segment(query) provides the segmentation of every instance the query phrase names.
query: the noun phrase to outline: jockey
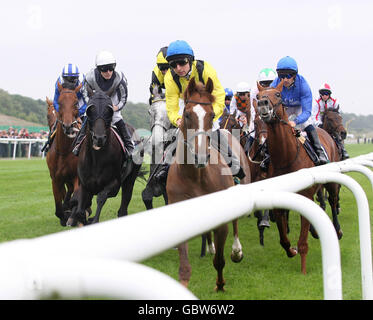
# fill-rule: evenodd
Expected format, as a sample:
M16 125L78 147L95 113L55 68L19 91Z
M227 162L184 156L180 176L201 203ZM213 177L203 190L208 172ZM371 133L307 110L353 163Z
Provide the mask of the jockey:
M232 99L230 107L230 113L233 114L236 112L236 117L238 120L241 127L247 127L246 111L248 111L250 107L250 89L251 91L249 84L245 82L240 82L239 84L238 82L236 89L236 93Z
M229 113L230 111L230 106L233 95L233 93L232 89L228 88L225 88L225 108L223 112L225 111ZM222 117L222 115L219 119L219 123L221 121Z
M190 79L193 77L203 83L206 83L209 77L213 81L214 87L212 94L214 95L215 99L213 106L215 117L213 121L213 130L212 139L215 144L220 137L221 142L228 150L228 155L224 153L221 149L219 151L225 156L231 157L230 161L226 160L228 164L232 163L231 168L232 172L237 178L241 179L245 176L237 158L229 149L227 140L225 135L220 135L218 119L223 115L224 106L225 92L217 76L215 69L207 62L199 60L195 60L193 51L189 44L182 40L177 40L169 44L166 58L171 68L165 75L166 101L166 106L169 119L172 124L179 127L181 123L182 117L180 113L179 98L182 98ZM160 180L166 178L168 169L168 165L163 165L159 173L155 177Z
M311 115L312 109L312 92L305 78L298 74L298 67L296 61L291 57L287 56L280 59L277 65L277 69L278 77L272 82L271 87L276 87L282 79L284 85L281 93L283 105L287 107L286 111L289 117L289 123L291 127L295 127L305 131L318 157L318 165L326 164L328 160L320 143L318 135L313 123Z
M277 78L277 74L276 71L270 68L263 68L259 73L257 80L255 84L251 89L250 99L251 109L251 115L249 127L250 136L248 150L249 150L255 138L255 134L254 121L256 113L254 105L257 101L256 97L259 91L257 84L258 83L263 87L269 87L275 78ZM264 170L268 169L269 159L269 154L264 149L265 155L260 167Z
M61 74L58 78L55 84L55 91L53 103L54 107L57 112L59 111L59 106L58 101L60 94L59 88L58 87L58 83L62 85L65 89L66 88L73 90L81 84L84 84L85 79L84 75L80 74L79 70L77 65L69 63L64 66ZM83 95L83 86L78 93L77 91L79 113L79 117L83 118L86 108L86 101ZM48 137L47 143L43 146L42 151L47 152L52 142L53 138L51 140L51 137L56 128L57 121L56 121L50 131Z
M157 85L160 94L162 93L162 89L165 89L164 81L164 77L166 73L169 68L169 65L165 57L166 57L167 49L169 47L165 46L167 47L162 47L159 51L157 55L156 64L152 72L152 76L151 83L149 88L151 95L149 102L150 106L152 104L153 90L154 86Z
M329 84L325 83L319 90L320 97L317 99L315 99L315 103L313 109L313 117L315 125L322 127L324 118L324 113L326 109L335 109L340 111L340 107L338 103L337 104L337 100L331 97L332 92L331 88ZM342 160L348 159L349 156L346 150L342 141L338 139L334 139L337 145L341 152L342 156Z
M123 73L119 71L115 71L116 64L116 60L112 53L108 51L100 51L96 57L96 68L91 70L86 76L85 86L83 91L87 101L96 92L102 92L111 98L114 111L112 119L112 125L114 124L117 128L120 134L127 152L126 157L130 160L134 146L129 133L121 115L121 111L124 107L127 101L128 92L127 85L127 81ZM77 138L73 152L77 156L79 153L80 146L85 134L85 129L86 121L84 121L81 129Z

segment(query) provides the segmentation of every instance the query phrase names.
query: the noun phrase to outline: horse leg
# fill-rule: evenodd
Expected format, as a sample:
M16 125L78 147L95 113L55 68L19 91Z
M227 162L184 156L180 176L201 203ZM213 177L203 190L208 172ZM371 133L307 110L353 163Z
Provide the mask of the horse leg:
M328 191L329 197L328 195L328 200L331 208L333 220L333 224L334 226L339 240L343 237L343 233L340 226L338 218L338 201L339 185L334 183L331 183L326 185Z
M269 218L270 220L269 214L269 210L265 210L263 215L261 210L259 210L254 212L254 215L257 219L257 226L259 233L259 240L261 245L264 246L264 232L265 228L269 228L270 227Z
M52 186L55 203L55 214L60 220L61 227L62 226L66 226L66 219L65 217L62 203L64 195L64 191L65 189L63 184L59 183L52 179Z
M326 206L324 195L324 188L320 188L317 192L317 200L320 204L320 206L325 212Z
M145 189L142 192L142 199L144 203L147 210L149 210L153 208L153 203L152 198L153 200L153 194L151 188L147 185Z
M94 217L89 219L88 222L89 223L91 224L98 223L102 209L108 198L108 190L105 188L104 190L98 193L96 201L97 203L97 207L96 212Z
M293 257L297 254L297 250L295 248L291 248L290 242L287 236L287 232L288 228L287 225L287 221L286 210L282 210L276 209L272 211L275 217L277 226L279 233L280 239L280 243L286 252L286 253L289 258Z
M189 262L188 255L188 242L183 242L185 243L181 243L178 247L179 257L179 264L180 262L179 269L179 280L183 286L188 287L189 279L190 281L191 271L191 266Z
M231 260L236 263L241 262L243 258L243 255L242 246L239 239L238 232L238 220L236 219L232 221L233 226L234 242L233 241L231 256Z
M225 279L224 281L223 274L223 269L225 265L224 252L224 247L228 233L228 226L229 225L225 224L214 230L214 240L216 249L216 253L214 257L213 263L215 268L217 271L217 277L215 291L224 291Z
M301 272L306 275L306 258L308 251L308 234L310 226L309 222L305 217L301 216L301 227L300 236L298 242L298 247L299 253L301 257Z
M211 231L208 231L202 235L201 256L199 257L204 257L206 254L206 241L207 243L207 249L208 253L213 254L215 254L215 248L214 244L212 240Z
M132 171L124 181L123 181L121 189L122 192L121 205L118 211L118 217L127 216L128 212L128 206L131 200L133 192L134 185L139 171L141 167L141 163L140 165L135 165Z
M86 225L87 223L86 213L86 209L91 206L91 201L93 197L93 195L92 195L81 186L74 194L73 201L76 202L77 200L77 204L72 210L72 212L66 223L67 226L72 226L76 225L77 221L83 223L81 224Z

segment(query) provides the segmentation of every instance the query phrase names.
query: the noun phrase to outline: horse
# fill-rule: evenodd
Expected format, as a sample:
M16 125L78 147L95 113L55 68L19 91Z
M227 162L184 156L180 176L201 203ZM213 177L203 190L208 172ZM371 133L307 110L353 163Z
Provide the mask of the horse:
M339 160L343 160L343 155L342 157L343 152L340 148L340 143L342 143L342 140L346 139L347 132L343 125L342 117L339 113L339 105L338 108L332 108L326 109L323 116L322 127L326 132L328 132L333 139L339 152ZM321 188L317 194L317 199L319 202L322 209L325 210L326 206L325 200L328 196L324 192L324 188ZM340 213L339 197L338 199L337 209ZM342 236L342 234L339 235Z
M78 221L84 225L91 223L98 223L102 209L107 199L111 197L115 197L118 193L120 188L122 188L121 204L118 213L118 217L126 216L128 214L127 209L132 196L134 184L137 177L142 177L143 172L140 170L143 158L143 148L136 148L136 152L140 151L140 157L136 157L136 161L128 161L124 164L126 159L121 140L116 132L111 127L112 116L114 111L110 97L101 92L97 92L90 99L86 111L87 118L86 135L82 143L78 159L78 165L79 189L74 195L74 206L72 213L67 222L67 225L72 226ZM97 206L95 216L87 221L85 213L86 208L90 207L94 195L97 195ZM135 150L133 156L135 160Z
M261 170L259 165L263 159L262 151L266 138L266 131L265 124L256 113L255 115L254 124L256 134L255 139L248 153L249 164L251 175L251 183L266 178L266 173ZM233 130L240 130L240 143L244 149L249 138L249 134L245 134L236 118L236 109L232 115L225 109L220 122L220 128L225 129L232 133ZM270 226L269 221L269 210L264 210L264 216L261 210L256 210L253 215L257 218L257 226L259 233L259 240L261 245L264 245L264 229Z
M142 198L147 210L152 209L153 207L153 197L163 196L165 204L167 205L168 201L165 185L156 181L153 177L164 155L165 147L169 144L168 135L171 125L167 115L166 104L164 97L158 92L158 86L153 87L153 97L149 112L151 120L151 138L148 140L151 146L151 160L149 177L145 188L142 192Z
M78 187L77 167L78 159L72 153L72 144L79 130L78 119L78 109L77 105L78 101L77 94L81 87L81 84L74 90L63 87L59 82L58 87L60 94L58 101L59 105L59 112L56 113L57 127L55 137L46 156L46 160L52 181L52 185L55 204L55 214L60 220L62 226L66 225L67 216L70 214L70 200L73 193ZM53 112L54 108L48 107L50 111L51 115L48 121L50 128L53 118Z
M175 161L171 164L167 178L166 187L169 203L173 203L219 191L234 186L234 181L232 175L222 175L222 170L230 170L224 159L220 158L218 150L211 146L211 133L214 116L212 105L214 98L212 94L214 86L210 77L205 85L201 83L196 83L194 76L190 81L184 93L185 106L182 117L179 134L178 133ZM214 242L216 252L212 263L217 271L216 291L224 291L224 284L223 269L225 264L224 253L224 247L228 232L228 223L214 229ZM187 287L190 279L191 267L188 258L188 244L184 242L178 246L180 264L179 269L179 279L182 284ZM250 179L249 167L242 148L233 136L231 142L232 151L236 153L240 152L241 165L246 175L244 183L247 183ZM190 131L196 132L191 137L186 134ZM234 248L239 240L235 239ZM230 135L227 131L220 133Z
M47 97L46 96L47 110L47 119L49 130L53 130L52 129L57 119L57 112L54 107L53 102Z
M257 106L258 112L261 118L267 125L267 144L270 157L270 164L268 173L268 177L273 177L296 171L303 168L307 168L315 166L299 139L296 136L296 132L289 124L287 114L285 108L282 103L281 94L283 86L283 79L276 88L265 88L258 84L259 89ZM290 242L287 236L287 223L286 210L277 210L273 210L280 236L280 243L286 252L288 257L294 257L298 252L295 248L291 248ZM308 244L307 239L310 228L310 223L305 217L301 216L301 228L298 243L298 248L301 259L301 272L306 275L306 258L308 251ZM336 146L329 134L321 128L317 128L318 134L321 142L326 150L328 157L330 161L338 161L339 158ZM337 217L337 203L339 188L338 184L333 183L329 183L324 185L328 191L330 204L332 208L334 226L338 235L340 228ZM315 185L298 193L312 200L320 185Z

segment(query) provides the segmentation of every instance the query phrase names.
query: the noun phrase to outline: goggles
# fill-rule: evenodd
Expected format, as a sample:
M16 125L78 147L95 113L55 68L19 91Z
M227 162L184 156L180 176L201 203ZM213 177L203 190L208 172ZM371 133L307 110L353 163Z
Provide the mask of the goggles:
M321 90L319 91L320 95L330 95L330 92L326 90Z
M174 70L177 66L177 65L181 66L185 66L189 61L188 58L184 58L184 59L175 60L169 63L169 64Z
M99 66L97 67L100 72L114 71L116 65L114 64L107 64L109 65L105 65Z
M293 74L283 74L279 73L278 76L280 79L285 79L283 78L290 79L295 75Z

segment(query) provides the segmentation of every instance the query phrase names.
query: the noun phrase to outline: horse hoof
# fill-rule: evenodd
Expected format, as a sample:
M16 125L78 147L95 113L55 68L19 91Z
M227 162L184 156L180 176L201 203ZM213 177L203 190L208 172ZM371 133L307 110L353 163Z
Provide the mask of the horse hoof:
M343 231L341 229L337 232L338 240L340 240L343 236Z
M64 227L68 226L67 225L67 223L65 219L60 219L60 225Z
M291 258L297 255L298 253L298 252L297 248L289 248L288 252L287 250L287 255L290 259Z
M186 288L188 288L188 280L181 280L180 283Z
M215 292L225 292L225 291L224 287L225 283L221 284L219 284L218 286L218 283L214 289Z
M231 259L234 263L238 263L242 261L243 257L243 252L241 251L232 251L231 255Z
M72 227L74 223L74 219L73 218L69 218L66 223L65 225L71 227Z

